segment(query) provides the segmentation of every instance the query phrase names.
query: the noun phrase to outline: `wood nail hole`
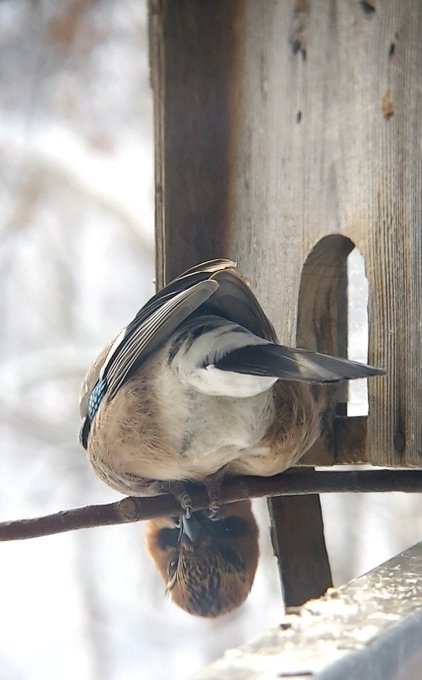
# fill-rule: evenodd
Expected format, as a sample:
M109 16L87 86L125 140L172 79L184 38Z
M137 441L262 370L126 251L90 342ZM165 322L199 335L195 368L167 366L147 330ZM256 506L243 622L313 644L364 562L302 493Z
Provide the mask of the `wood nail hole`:
M371 0L360 0L360 6L363 12L368 16L372 16L375 12L376 11L375 4L374 0L370 1Z

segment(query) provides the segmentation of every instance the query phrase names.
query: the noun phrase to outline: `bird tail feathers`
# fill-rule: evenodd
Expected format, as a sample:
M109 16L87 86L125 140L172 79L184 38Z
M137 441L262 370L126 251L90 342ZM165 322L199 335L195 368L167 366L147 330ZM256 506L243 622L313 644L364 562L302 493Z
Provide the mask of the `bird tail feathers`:
M326 383L335 382L345 379L349 380L385 374L385 370L342 358L301 349L296 349L276 344L268 343L269 344L249 345L229 352L216 362L215 367L224 371L261 376L270 376L282 379L310 383Z

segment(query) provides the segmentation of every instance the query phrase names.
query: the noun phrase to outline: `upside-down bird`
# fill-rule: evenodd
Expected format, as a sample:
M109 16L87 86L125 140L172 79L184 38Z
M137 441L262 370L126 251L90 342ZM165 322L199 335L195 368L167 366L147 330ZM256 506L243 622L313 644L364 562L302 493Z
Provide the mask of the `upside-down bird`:
M183 508L189 509L189 498L183 491L184 480L202 482L206 485L212 511L218 508L219 486L223 475L274 475L294 464L313 444L320 431L319 407L312 396L311 385L378 375L384 372L380 369L344 359L278 344L275 331L245 279L236 270L234 261L221 259L204 263L185 272L152 297L122 332L104 348L88 372L82 385L80 403L82 422L80 438L95 472L109 485L121 492L136 495L153 495L170 491L180 499Z
M166 593L170 595L172 601L189 613L205 617L215 617L229 612L242 604L251 590L258 561L258 529L249 501L242 501L222 507L217 517L211 519L206 512L194 512L189 519L183 517L178 522L167 517L146 521L146 546L149 553L166 584Z

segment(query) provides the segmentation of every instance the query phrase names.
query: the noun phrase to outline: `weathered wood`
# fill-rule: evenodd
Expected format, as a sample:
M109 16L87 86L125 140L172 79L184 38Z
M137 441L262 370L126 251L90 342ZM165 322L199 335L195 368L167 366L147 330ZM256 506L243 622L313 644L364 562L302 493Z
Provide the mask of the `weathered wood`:
M294 342L302 265L319 240L333 233L348 238L358 246L365 259L369 286L369 360L388 369L388 377L370 381L368 435L359 458L380 465L412 465L421 463L422 422L417 407L422 390L421 331L421 155L420 150L422 107L420 81L421 63L422 6L419 0L385 0L370 14L363 12L362 3L345 0L258 3L248 0L244 14L242 64L236 84L236 163L231 182L232 232L230 253L237 253L241 269L248 274L269 316L274 320L282 342ZM328 269L320 265L308 289L316 288ZM385 103L386 91L391 102L387 113Z
M332 584L332 579L328 556L325 544L320 500L318 495L305 496L275 497L268 499L268 503L271 523L271 535L274 552L277 558L285 606L298 606L310 599L320 597Z
M308 602L304 607L284 617L279 628L269 632L236 650L230 650L225 656L194 676L195 680L244 680L311 677L315 680L408 680L418 680L421 676L422 652L422 542L337 590L332 589L321 599Z
M339 465L346 463L362 464L366 462L365 453L365 446L367 434L367 418L364 416L353 417L335 416L333 420L328 422L324 428L324 432L305 456L300 460L300 466L312 466L316 464L321 466L325 466L334 464Z
M230 256L230 176L232 162L230 140L233 126L232 115L234 105L232 87L235 80L238 60L238 32L241 24L244 5L243 0L176 0L150 0L150 49L154 104L155 130L156 242L157 281L160 286L194 264L216 257Z
M370 381L367 436L349 458L347 446L327 446L325 461L333 461L332 449L342 450L345 464L358 459L380 465L416 465L421 463L422 421L416 412L422 390L421 325L421 193L419 189L422 157L420 150L422 111L420 82L421 62L422 4L417 0L386 0L368 14L361 3L347 0L281 0L261 4L253 0L181 0L174 2L151 0L151 48L155 103L157 163L157 255L159 284L199 260L224 255L236 258L275 325L282 342L295 343L298 311L313 318L306 333L306 345L319 344L336 324L335 305L329 304L330 316L322 314L324 302L317 294L331 288L323 283L327 275L333 285L337 254L344 264L348 248L356 243L365 259L369 286L369 361L388 368L388 377ZM303 265L320 240L331 236L330 252L301 278ZM308 456L307 464L321 462Z

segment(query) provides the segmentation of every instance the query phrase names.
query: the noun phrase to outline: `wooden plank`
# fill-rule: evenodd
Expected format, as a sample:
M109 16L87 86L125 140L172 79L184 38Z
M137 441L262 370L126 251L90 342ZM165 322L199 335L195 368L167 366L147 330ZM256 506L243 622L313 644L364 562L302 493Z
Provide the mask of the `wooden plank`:
M279 678L303 678L311 677L315 680L379 680L419 680L422 661L422 542L366 574L337 589L331 589L322 599L309 601L305 606L284 617L277 629L268 632L236 650L229 650L225 656L194 676L193 680L228 680L234 678L253 680L264 677L268 680Z
M270 317L274 320L282 343L294 343L302 265L319 240L331 234L339 234L356 244L365 258L369 287L369 360L388 369L388 378L369 381L368 442L360 458L377 465L416 465L421 463L422 422L417 407L422 389L422 354L421 329L422 281L420 216L422 212L420 185L422 157L420 153L422 102L419 78L422 68L420 37L422 30L422 6L419 0L386 0L369 13L363 10L364 3L336 0L258 2L248 0L245 5L242 62L235 88L237 106L236 121L236 161L231 184L232 234L230 243Z
M244 6L243 0L176 0L149 0L150 26L150 53L154 103L155 137L157 282L160 287L193 264L213 258L234 255L230 243L230 187L232 118L233 102L231 87L236 78L238 41Z
M320 466L348 464L364 464L366 460L367 419L365 416L351 417L336 416L331 420L329 414L322 434L308 452L300 461L300 466L311 466L318 465Z
M273 548L278 561L279 572L282 585L284 603L286 607L302 605L307 600L321 596L332 584L332 577L324 537L323 521L319 496L316 494L307 496L275 497L268 499L268 503L271 525L271 533Z

